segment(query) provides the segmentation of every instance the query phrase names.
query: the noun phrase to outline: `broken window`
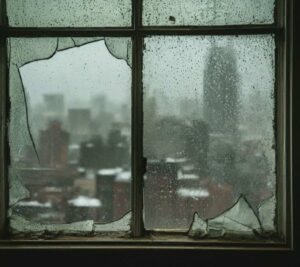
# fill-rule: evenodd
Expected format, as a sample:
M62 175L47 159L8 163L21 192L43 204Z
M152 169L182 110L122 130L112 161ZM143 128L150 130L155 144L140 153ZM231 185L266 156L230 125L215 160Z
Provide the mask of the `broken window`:
M188 230L195 211L202 219L212 219L228 209L243 195L249 203L248 209L256 223L254 227L259 227L258 218L259 203L275 195L276 181L275 175L274 102L274 91L275 73L274 69L275 49L274 37L270 35L253 35L232 37L221 36L217 37L151 37L145 39L144 62L144 154L148 161L145 179L144 198L145 228L153 230ZM236 225L226 224L221 227L239 230L239 219L248 221L250 217L243 214L245 206L238 206L240 200L234 208L239 210L235 214ZM269 213L269 229L274 230L274 204ZM210 224L217 220L209 220Z
M90 234L94 231L128 231L130 218L131 154L131 66L131 40L127 38L46 38L30 39L26 38L9 38L10 52L10 93L11 109L9 133L11 159L10 174L10 187L11 229L13 233L36 232L41 234L47 231L59 231ZM109 224L119 220L117 227Z
M239 0L188 0L184 1L126 0L63 0L11 0L2 2L0 17L1 42L0 51L0 81L3 86L3 99L0 158L3 169L0 176L0 236L5 229L8 238L40 239L61 238L72 235L102 242L112 237L123 238L121 242L144 242L153 244L158 240L170 244L181 239L190 244L203 244L203 238L219 244L225 239L247 242L251 239L269 244L289 241L291 210L290 205L289 163L291 159L289 133L290 129L288 89L290 32L289 19L291 1L259 0L255 1Z

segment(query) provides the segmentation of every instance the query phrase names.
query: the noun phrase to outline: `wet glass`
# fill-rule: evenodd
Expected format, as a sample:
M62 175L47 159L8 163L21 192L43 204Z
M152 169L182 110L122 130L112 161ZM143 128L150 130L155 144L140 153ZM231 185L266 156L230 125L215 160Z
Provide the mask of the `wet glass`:
M83 0L14 0L10 0L6 1L8 20L9 26L20 27L129 27L131 24L131 0L91 0L87 1Z
M10 206L12 210L12 225L20 231L41 229L47 224L48 229L56 230L50 224L60 225L88 220L86 227L94 223L109 223L121 219L130 211L131 157L131 38L96 38L10 38L8 42L10 50L9 55L9 93L11 105L9 132L10 155L11 159L10 172ZM24 222L39 224L39 228L28 225ZM122 225L105 227L112 230L116 227L120 230ZM67 226L59 226L63 229L68 230ZM101 231L101 226L95 227Z
M174 25L183 26L224 25L257 24L270 24L274 23L274 14L275 0L183 0L143 0L143 25L148 26L170 26Z
M276 181L275 170L274 108L275 58L275 41L272 35L244 36L182 36L178 37L168 36L147 37L144 41L143 76L144 108L144 155L147 159L147 169L144 179L144 217L146 229L157 230L188 230L192 222L194 213L197 212L201 219L213 219L237 204L231 211L233 218L241 222L258 213L263 202L274 197ZM275 205L270 205L269 218L274 218ZM240 206L253 209L242 211ZM251 217L257 227L257 218ZM219 218L211 223L219 222ZM247 217L238 219L246 214ZM238 226L242 229L242 222Z

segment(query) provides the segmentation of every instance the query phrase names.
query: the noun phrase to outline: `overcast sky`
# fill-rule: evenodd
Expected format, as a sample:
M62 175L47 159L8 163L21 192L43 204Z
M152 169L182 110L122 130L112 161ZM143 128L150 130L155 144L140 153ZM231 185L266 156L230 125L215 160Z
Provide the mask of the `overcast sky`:
M219 37L200 36L196 37L189 36L179 37L156 37L146 38L145 43L146 48L144 52L144 88L146 95L154 95L166 103L160 102L161 109L167 108L167 104L183 98L196 99L201 104L203 88L203 73L209 49L213 44L219 46L227 46L235 50L239 80L239 91L242 100L246 100L248 95L254 90L270 94L274 87L274 40L272 36L262 35L257 36ZM124 60L117 59L110 54L102 40L94 43L87 44L79 48L74 48L58 52L50 60L42 60L28 64L21 68L21 74L31 106L42 101L42 95L46 93L63 93L68 107L88 106L89 100L99 94L103 94L116 103L129 103L131 87L131 70Z
M126 103L130 100L131 84L131 70L125 60L114 58L107 49L103 41L91 43L78 48L73 48L58 52L50 60L41 60L28 64L21 68L21 74L28 98L31 105L34 105L42 101L43 94L56 93L61 93L65 95L65 101L68 107L88 107L89 101L97 95L102 94L108 96L106 97L116 103Z
M260 35L252 36L211 37L207 36L189 37L185 36L179 37L159 37L147 38L145 42L146 46L146 51L144 55L144 86L146 95L160 96L163 103L159 104L162 112L167 110L168 104L175 103L177 106L177 100L184 98L196 100L201 104L203 97L203 74L210 47L213 45L227 47L235 52L237 65L237 72L239 80L239 91L241 102L247 101L247 96L255 91L257 91L270 96L274 88L274 41L272 36ZM173 107L173 113L179 110Z

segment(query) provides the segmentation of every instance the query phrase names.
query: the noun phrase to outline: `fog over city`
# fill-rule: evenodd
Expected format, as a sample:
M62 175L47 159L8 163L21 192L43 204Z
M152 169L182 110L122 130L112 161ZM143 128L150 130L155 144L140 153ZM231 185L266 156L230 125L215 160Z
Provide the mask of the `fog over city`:
M130 91L127 90L131 85L131 70L125 60L117 59L110 54L105 45L105 41L97 41L77 48L73 48L63 51L59 51L50 59L41 60L28 64L21 68L21 73L26 92L30 105L35 106L43 101L43 94L63 94L65 97L66 105L71 108L80 107L89 107L91 101L95 95L105 95L108 100L117 104L122 104L130 102Z
M164 36L148 37L144 39L143 63L144 123L144 156L148 159L145 177L144 196L145 225L146 229L188 229L195 211L204 219L214 217L233 205L242 194L246 196L256 213L260 202L275 195L275 160L273 127L274 113L274 87L275 75L274 54L275 44L273 36L266 35L240 36L194 36L168 37ZM27 102L29 127L37 150L25 145L13 160L31 194L29 199L18 206L17 212L38 222L45 222L51 217L54 223L72 222L91 218L99 222L109 222L119 219L131 209L130 194L131 170L131 69L126 59L119 59L108 51L106 41L102 40L56 52L51 58L34 61L21 67L20 72ZM40 203L48 203L43 211ZM33 203L40 208L35 210Z

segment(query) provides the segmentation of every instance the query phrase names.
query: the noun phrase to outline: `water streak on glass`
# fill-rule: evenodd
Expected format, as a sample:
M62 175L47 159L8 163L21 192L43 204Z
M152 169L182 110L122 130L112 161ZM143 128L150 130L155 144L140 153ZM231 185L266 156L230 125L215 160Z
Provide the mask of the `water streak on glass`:
M104 38L90 40L77 38L10 38L9 43L11 51L10 58L10 91L11 109L9 129L9 136L11 156L10 177L10 203L13 215L11 227L16 231L34 231L34 225L38 225L38 231L68 229L66 224L82 221L100 223L95 231L121 229L123 224L127 230L130 207L131 161L131 69L129 65L131 54L127 47L132 41L128 38L110 38L108 44ZM102 224L113 222L114 227ZM51 223L59 225L57 229L52 227ZM116 224L126 213L126 218ZM27 226L22 228L22 220ZM113 53L119 54L118 59Z
M273 121L274 123L274 83L275 79L274 52L275 48L274 37L270 35L255 35L250 36L156 37L145 38L143 75L144 95L144 155L148 161L144 190L144 215L146 229L188 230L196 211L202 220L217 217L223 212L233 206L242 194L256 214L264 201L275 195L275 151ZM264 209L263 217L270 230L274 221L274 205L268 205ZM247 213L238 211L237 216ZM242 223L247 218L240 218Z
M152 26L165 26L180 25L185 26L192 25L196 26L207 25L229 25L252 24L270 24L274 23L274 12L275 0L183 0L143 0L143 25Z

